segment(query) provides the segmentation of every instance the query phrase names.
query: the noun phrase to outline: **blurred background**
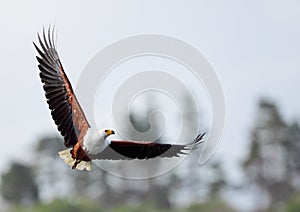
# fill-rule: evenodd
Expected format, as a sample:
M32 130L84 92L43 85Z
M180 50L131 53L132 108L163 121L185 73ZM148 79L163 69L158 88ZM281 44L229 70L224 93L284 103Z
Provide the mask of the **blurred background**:
M300 62L299 58L300 36L300 2L295 0L229 1L126 1L57 1L13 1L1 1L0 14L1 37L0 42L0 91L1 95L0 126L2 135L0 152L1 156L0 164L1 186L0 211L259 211L300 211L300 161L299 94ZM87 62L100 50L115 41L134 35L153 33L172 36L189 43L201 52L215 69L223 86L226 100L226 126L221 143L213 158L200 167L197 162L200 148L194 152L175 169L162 176L145 180L126 180L97 169L90 172L80 172L71 170L57 156L57 151L63 149L63 143L50 116L40 81L32 41L36 41L36 33L54 22L58 31L58 50L65 69L74 87ZM148 128L144 117L151 108L150 104L142 113L131 113L132 123L142 130ZM191 129L198 120L194 120L186 98L187 108L183 113L183 117L190 120Z

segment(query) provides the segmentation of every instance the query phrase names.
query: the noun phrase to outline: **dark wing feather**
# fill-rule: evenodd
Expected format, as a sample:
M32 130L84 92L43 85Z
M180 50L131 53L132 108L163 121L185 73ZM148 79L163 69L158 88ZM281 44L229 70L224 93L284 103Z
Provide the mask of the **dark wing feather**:
M52 117L60 132L64 139L64 143L66 147L74 146L77 142L82 140L85 133L89 126L85 116L77 100L70 83L65 73L60 60L54 44L54 29L51 34L50 28L49 28L47 37L44 29L42 39L38 33L38 39L40 48L34 43L33 43L36 49L39 54L36 58L39 63L40 76L43 86Z
M183 151L193 149L197 145L202 143L205 133L198 135L192 143L186 145L168 144L163 144L151 142L124 141L116 140L112 140L110 145L103 151L97 155L91 155L90 157L91 159L110 160L117 160L146 159L158 157L178 157L183 154L187 154Z

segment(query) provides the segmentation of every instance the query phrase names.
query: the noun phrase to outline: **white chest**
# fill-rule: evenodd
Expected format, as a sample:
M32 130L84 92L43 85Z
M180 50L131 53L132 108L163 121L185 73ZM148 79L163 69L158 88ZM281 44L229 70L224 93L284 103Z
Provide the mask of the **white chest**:
M99 132L98 130L95 130L91 128L89 128L83 140L83 149L87 152L85 153L94 155L99 153L103 151L108 145L104 138Z

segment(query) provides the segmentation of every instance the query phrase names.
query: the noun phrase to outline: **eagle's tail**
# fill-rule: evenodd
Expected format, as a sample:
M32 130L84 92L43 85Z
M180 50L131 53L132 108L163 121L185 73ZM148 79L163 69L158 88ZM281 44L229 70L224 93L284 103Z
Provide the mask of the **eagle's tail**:
M73 158L71 153L71 149L67 149L59 152L58 153L61 159L63 159L65 163L69 166L73 168L75 168L79 170L83 170L86 169L87 171L91 171L91 167L92 167L91 161L80 161L80 162ZM73 165L76 164L75 166Z

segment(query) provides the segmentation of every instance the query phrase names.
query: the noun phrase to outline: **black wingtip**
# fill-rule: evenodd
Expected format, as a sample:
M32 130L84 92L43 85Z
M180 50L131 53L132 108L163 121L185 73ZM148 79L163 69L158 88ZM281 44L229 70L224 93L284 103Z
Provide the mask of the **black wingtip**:
M185 148L186 150L195 148L200 144L204 142L204 137L206 133L201 133L199 134L198 134L192 143L186 145Z
M195 138L193 143L196 144L202 143L203 141L203 139L206 133L205 132L203 133L201 135L201 133L196 136L198 137Z
M55 23L52 27L51 24L49 24L48 31L48 42L50 47L54 49L55 49L55 44L54 46L55 41L54 43L54 37L55 25Z
M34 46L36 50L37 48L38 50L38 48L35 42L33 40L32 42Z

